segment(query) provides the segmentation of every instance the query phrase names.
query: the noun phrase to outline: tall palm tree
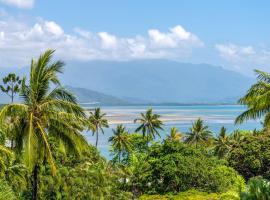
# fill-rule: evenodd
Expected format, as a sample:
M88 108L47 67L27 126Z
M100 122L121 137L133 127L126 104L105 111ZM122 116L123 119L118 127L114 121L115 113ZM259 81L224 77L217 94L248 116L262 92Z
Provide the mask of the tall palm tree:
M156 114L154 114L152 109L151 108L147 110L145 114L143 113L142 112L140 118L135 119L134 122L135 123L140 123L139 127L134 131L138 132L141 131L143 135L144 139L145 137L148 144L150 140L154 139L157 134L160 137L159 131L157 130L163 130L162 126L163 124L161 120L160 119L160 115Z
M86 144L86 142L80 132L83 128L85 117L84 111L77 103L75 97L61 86L57 75L62 72L64 64L62 61L51 62L54 51L52 50L48 50L36 60L32 60L30 70L29 83L26 85L26 79L23 79L21 95L23 99L23 103L15 103L4 106L0 113L0 123L3 124L11 118L16 116L18 119L13 127L16 132L15 145L16 151L22 153L26 166L32 170L32 199L38 199L38 178L40 165L46 161L50 164L53 176L55 174L56 170L50 144L49 137L53 137L62 142L68 151L79 155ZM50 86L54 86L53 90Z
M178 131L179 130L175 127L173 127L170 129L170 133L171 134L167 135L167 139L171 141L180 141L183 137L182 133Z
M225 156L228 152L230 147L230 138L227 136L226 131L227 131L225 127L222 127L217 138L215 140L215 148L214 150L216 155L221 158Z
M247 91L246 95L239 100L239 103L247 106L247 110L245 111L236 118L235 123L239 124L242 123L247 120L254 119L259 119L263 117L264 117L264 126L270 128L270 74L267 73L259 70L255 70L255 72L257 76L257 83L251 86L251 88Z
M191 128L190 128L188 133L187 134L187 138L186 136L185 142L189 144L193 144L197 147L199 145L205 145L209 143L212 137L212 134L207 125L204 125L204 121L200 118L194 122L193 123Z
M113 136L110 137L109 140L112 144L113 149L117 152L118 160L119 164L121 161L121 155L126 152L130 152L132 147L131 137L130 136L123 125L121 124L116 127L116 129L113 129Z
M99 129L104 135L104 131L103 128L107 128L109 127L108 122L109 121L105 118L106 114L101 112L101 109L99 108L95 108L93 113L91 110L88 120L89 124L89 128L90 130L91 128L93 135L96 134L96 148L98 144L99 134Z

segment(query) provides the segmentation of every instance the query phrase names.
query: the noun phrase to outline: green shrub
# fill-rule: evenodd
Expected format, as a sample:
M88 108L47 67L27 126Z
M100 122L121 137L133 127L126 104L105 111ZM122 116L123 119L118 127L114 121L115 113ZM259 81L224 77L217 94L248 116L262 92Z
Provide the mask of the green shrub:
M243 188L245 187L245 182L244 180L233 168L229 167L222 165L224 166L219 166L210 171L209 188L211 191L222 192L229 190L232 190L239 191Z
M239 143L233 146L229 154L227 159L229 163L229 165L239 172L247 180L252 177L257 176L262 176L263 178L270 179L270 153L269 149L270 143L270 139L269 135L264 134L256 135L248 135L247 133Z
M240 200L237 192L229 192L220 194L214 193L210 193L194 190L187 190L189 191L182 192L178 194L174 195L143 195L138 199L141 200Z
M217 200L219 199L219 195L215 193L209 193L193 190L188 190L190 191L183 192L173 197L173 200Z
M220 193L225 192L234 188L243 187L244 181L233 168L227 167L225 162L209 154L203 149L196 148L179 142L164 142L164 144L157 143L149 148L149 152L144 161L140 162L148 163L148 167L141 171L142 174L138 174L134 177L142 177L139 181L134 183L136 185L140 185L143 193L153 194L176 193L189 190L194 188L195 189L211 193L212 192L216 192Z
M138 199L141 200L167 200L173 198L168 196L169 195L143 195Z

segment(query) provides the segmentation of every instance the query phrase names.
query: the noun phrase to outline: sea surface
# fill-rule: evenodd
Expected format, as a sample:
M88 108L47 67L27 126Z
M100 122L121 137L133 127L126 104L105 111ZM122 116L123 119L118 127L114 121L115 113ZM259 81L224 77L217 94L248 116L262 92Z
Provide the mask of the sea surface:
M112 131L118 124L123 124L131 134L135 130L138 124L134 124L134 119L139 117L140 113L144 112L151 107L153 110L153 112L159 114L164 124L164 131L160 131L161 140L168 134L171 127L176 127L182 132L187 132L191 126L194 121L199 118L203 119L205 122L213 132L214 135L218 134L219 131L222 126L226 127L229 133L237 129L246 130L252 130L261 128L261 121L248 121L240 125L235 125L234 122L235 118L246 109L244 106L238 105L192 105L188 106L122 106L107 106L101 107L102 112L105 112L111 128L104 129L104 135L100 135L99 139L98 148L102 154L107 158L110 158L110 149L108 139L113 134ZM85 132L84 134L87 139L89 143L95 144L95 136L92 136L92 132ZM93 106L83 106L88 109L93 109Z

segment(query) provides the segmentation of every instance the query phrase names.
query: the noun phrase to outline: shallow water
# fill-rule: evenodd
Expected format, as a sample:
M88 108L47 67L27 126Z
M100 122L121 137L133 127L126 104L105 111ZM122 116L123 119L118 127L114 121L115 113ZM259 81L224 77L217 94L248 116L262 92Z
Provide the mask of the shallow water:
M241 125L234 125L234 120L239 114L245 110L245 106L235 105L196 105L192 106L152 106L154 113L160 114L164 124L164 131L160 131L161 139L165 137L168 133L171 127L176 127L182 132L186 132L190 128L193 121L199 118L203 119L207 124L214 134L218 133L218 132L222 126L227 128L228 132L231 132L236 129L248 130L252 130L256 128L261 128L261 124L260 121L250 121L246 122ZM133 132L138 125L133 123L135 118L139 117L140 113L146 111L150 106L106 106L101 108L103 113L105 112L110 124L110 128L104 130L104 135L100 135L99 139L99 143L98 147L100 151L105 157L109 158L109 148L108 139L112 134L112 130L119 124L124 124L129 132ZM95 138L90 132L86 132L85 135L88 141L93 144L95 143ZM94 107L92 107L85 107L90 109Z

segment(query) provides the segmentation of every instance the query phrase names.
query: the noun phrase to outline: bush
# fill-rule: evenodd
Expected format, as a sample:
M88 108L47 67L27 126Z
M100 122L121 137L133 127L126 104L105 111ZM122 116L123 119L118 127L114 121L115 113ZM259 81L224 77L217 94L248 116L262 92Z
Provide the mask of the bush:
M140 180L140 184L143 183L141 190L144 193L152 194L176 193L192 189L192 188L208 192L225 192L233 188L237 190L239 186L243 187L244 181L233 168L227 167L225 162L217 159L217 158L208 154L205 150L196 148L179 142L173 142L165 141L163 144L158 143L150 147L148 155L143 162L148 164L148 168L142 172L145 176ZM141 177L141 174L136 175ZM137 183L133 183L138 185Z
M220 194L216 193L210 193L194 190L187 190L189 191L178 193L180 194L172 195L144 195L139 198L139 200L239 200L238 193L233 193L235 192L229 193Z
M219 166L210 171L209 187L211 191L222 192L228 190L232 190L239 191L245 187L245 182L243 178L244 177L239 176L238 172L236 172L233 168L226 166L222 165L224 166Z
M168 195L143 195L138 199L141 200L167 200L173 198Z
M219 199L219 195L215 193L208 193L194 190L190 190L185 192L184 192L177 195L172 198L175 200L217 200Z
M252 177L257 176L261 176L267 179L270 179L270 153L269 149L270 143L270 139L269 135L256 135L258 136L250 135L245 135L241 142L233 147L229 154L227 159L230 166L237 170L247 180Z

